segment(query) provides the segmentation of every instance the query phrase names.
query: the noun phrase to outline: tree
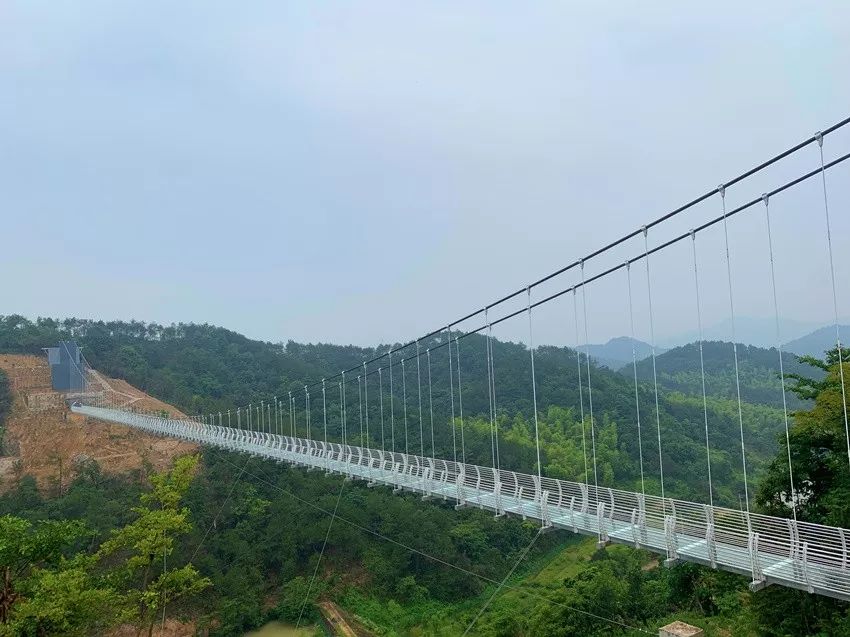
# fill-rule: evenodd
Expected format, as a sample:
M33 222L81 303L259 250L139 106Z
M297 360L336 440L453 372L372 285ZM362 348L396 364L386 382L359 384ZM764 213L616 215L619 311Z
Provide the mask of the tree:
M112 537L103 543L95 556L100 561L120 554L127 555L113 575L125 591L124 596L125 604L134 610L134 618L139 621L139 633L146 624L150 636L158 611L170 601L199 592L211 584L209 579L201 576L190 563L176 569L167 570L168 557L174 552L175 538L191 531L188 508L179 506L183 497L188 489L198 463L198 456L185 456L176 460L171 471L152 476L152 491L141 496L143 506L133 508L138 519L113 533ZM159 576L153 577L161 564Z
M82 523L71 521L45 521L35 525L24 519L10 515L0 516L0 567L3 579L0 585L0 623L8 623L12 607L19 598L19 583L30 576L35 569L58 562L65 547L87 532Z
M824 379L818 380L795 374L789 375L796 384L790 389L802 398L814 400L811 410L797 411L789 434L791 465L794 475L798 519L843 527L850 525L850 476L848 472L847 444L838 352L837 348L828 352L824 360L801 356L802 361L825 372ZM788 589L772 587L753 597L753 608L759 620L762 633L769 635L850 634L850 611L847 603ZM757 494L758 507L771 514L788 517L792 515L788 455L788 448L782 435L780 442L782 448L770 465ZM850 352L842 353L845 381L850 380Z
M821 381L795 374L789 376L796 383L789 389L800 396L815 401L812 409L796 411L789 433L791 464L793 469L798 518L812 522L844 527L850 526L850 477L848 462L843 400L838 363L838 352L836 348L828 352L825 361L806 356L801 359L813 367L827 372ZM770 464L757 494L757 503L765 511L773 515L791 517L791 490L788 461L788 447L783 434L780 438L780 451ZM850 353L846 349L843 353L845 382L850 381ZM850 383L846 390L850 394Z

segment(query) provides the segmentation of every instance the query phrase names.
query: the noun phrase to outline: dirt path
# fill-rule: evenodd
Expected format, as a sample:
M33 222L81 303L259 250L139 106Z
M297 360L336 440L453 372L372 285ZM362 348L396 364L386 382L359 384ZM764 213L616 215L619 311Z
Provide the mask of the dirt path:
M319 603L319 607L325 620L335 637L361 637L361 635L349 624L340 608L334 603L330 601L323 601Z

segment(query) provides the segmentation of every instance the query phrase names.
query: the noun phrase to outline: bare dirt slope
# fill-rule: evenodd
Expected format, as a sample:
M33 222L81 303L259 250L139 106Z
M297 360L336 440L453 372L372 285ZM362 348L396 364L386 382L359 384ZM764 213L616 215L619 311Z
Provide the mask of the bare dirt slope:
M116 474L150 467L156 470L166 469L175 457L194 451L197 447L189 443L155 437L122 425L105 423L71 413L61 395L51 390L49 367L45 357L0 354L0 368L8 375L13 397L12 410L7 420L3 454L0 458L0 488L7 489L23 474L33 475L42 489L59 489L69 484L80 466L90 459L97 461L105 473ZM177 409L145 394L121 380L96 376L105 389L120 395L127 404L139 409L165 410L174 415L181 415Z

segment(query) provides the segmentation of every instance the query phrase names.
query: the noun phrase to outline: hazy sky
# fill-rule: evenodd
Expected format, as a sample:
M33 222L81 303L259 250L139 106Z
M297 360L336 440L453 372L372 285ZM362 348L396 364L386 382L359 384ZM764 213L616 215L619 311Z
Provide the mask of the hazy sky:
M781 2L649 3L363 2L5 2L0 3L0 274L0 314L211 322L263 339L358 343L408 339L526 284L691 198L850 114L850 2ZM783 318L815 324L832 319L820 183L813 181L773 204ZM730 222L737 311L743 317L772 318L762 211ZM656 330L660 340L696 329L689 242L652 262ZM588 289L589 338L599 341L629 331L625 274ZM720 227L699 242L705 325L717 324L730 316ZM758 179L729 191L730 207L817 165L815 146ZM850 162L829 176L835 238L846 247L850 232ZM541 340L574 341L571 298L538 313ZM651 244L721 212L716 197L670 227L649 234ZM642 262L633 267L637 336L648 338L646 283ZM850 264L845 251L837 256L840 294L850 315ZM588 263L588 275L641 251L641 239L611 257ZM850 131L827 138L826 159L850 151ZM501 337L524 337L524 322L500 327ZM546 289L551 292L575 281L567 276Z

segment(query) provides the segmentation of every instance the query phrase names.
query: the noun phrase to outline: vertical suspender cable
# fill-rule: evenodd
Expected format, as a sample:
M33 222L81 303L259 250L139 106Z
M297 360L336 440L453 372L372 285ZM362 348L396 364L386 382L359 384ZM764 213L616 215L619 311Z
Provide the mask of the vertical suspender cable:
M485 321L488 331L485 340L486 361L488 400L490 420L490 435L492 463L493 470L495 476L496 468L496 459L494 433L494 420L492 396L491 368L490 363L490 326L488 314L489 310L485 306Z
M363 364L364 393L365 411L365 423L366 447L371 447L369 427L369 414L368 391L368 378L366 361Z
M379 378L379 404L380 416L381 438L381 449L383 453L385 450L385 438L384 415L383 392L382 368L378 368Z
M466 465L465 446L464 424L463 409L461 374L459 344L459 337L455 336L456 358L457 373L458 385L458 398L459 416L460 434L461 444L462 462Z
M421 376L420 349L419 339L416 343L417 382L417 386L418 390L417 394L418 400L420 437L420 457L424 459L424 444L423 421L422 399Z
M453 451L453 459L456 465L457 463L457 454L456 433L455 414L454 391L452 353L451 342L452 336L451 325L447 326L448 338L448 355L449 369L451 416L452 435Z
M409 455L408 434L408 416L406 390L406 377L405 360L403 357L401 361L402 373L403 395L403 417L404 427L405 455Z
M782 344L775 274L774 253L773 249L769 207L769 196L765 193L762 197L765 205L765 213L770 262L771 282L775 321L777 349L779 361L780 377L787 457L788 463L791 502L793 517L797 521L797 496L794 482L790 444L789 422L787 405Z
M839 380L840 380L848 459L850 465L850 421L848 421L848 409L845 380L844 365L842 346L840 337L838 304L832 243L831 238L831 227L829 211L823 149L823 136L819 131L816 136L819 148L822 182L826 229L832 292L835 323L836 342L838 357Z
M572 287L573 297L575 334L575 343L576 341L575 351L577 363L580 415L581 423L583 456L585 473L584 480L585 484L589 484L589 469L587 455L584 409L583 391L581 365L579 343L580 343L577 307L577 289Z
M495 384L494 347L493 349L492 325L488 323L488 339L490 355L489 359L490 363L490 374L494 430L494 434L496 457L496 469L500 472L500 452L499 447L498 424L497 408Z
M307 438L310 439L312 438L311 425L311 416L310 395L306 385L305 386L305 415L307 431Z
M527 287L527 310L529 321L529 347L531 366L534 424L537 467L537 486L540 491L537 495L542 495L542 469L539 438L539 425L537 409L536 379L534 353L533 331L532 324L531 291L530 287ZM541 514L541 523L544 527L546 523L543 515Z
M703 329L701 317L701 302L698 272L698 263L695 238L696 234L693 230L691 232L696 305L698 326L698 344L700 364L701 383L703 403L707 469L709 500L709 504L713 507L713 486L711 468L710 443L708 421L707 398L704 358L703 337Z
M733 354L740 434L742 462L746 509L747 514L749 514L749 504L748 475L745 449L743 419L740 386L735 323L734 300L732 282L731 261L728 237L728 231L725 200L725 186L721 184L718 188L721 199L727 271L727 275L733 347Z
M323 415L324 437L325 448L327 449L327 416L326 393L326 382L324 378L322 380L322 395Z
M294 414L294 401L291 390L289 393L288 391L289 403L290 427L290 433L293 438L296 437L295 423Z
M650 324L650 338L654 391L659 463L660 487L661 493L663 514L666 515L666 509L663 464L662 441L660 423L660 413L658 391L655 338L650 269L648 246L648 230L645 225L643 229L645 248L645 255L644 255L647 280L647 285L648 305Z
M341 377L342 399L341 398L342 406L342 424L343 442L343 446L346 447L348 443L347 421L346 394L345 375L345 371L342 371Z
M640 414L640 408L637 367L637 356L636 358L634 319L632 290L630 270L630 262L626 261L626 267L628 291L630 330L632 343L633 373L637 432L640 468L641 493L645 496L645 484L643 458L642 443L642 436Z
M428 390L430 421L431 436L432 460L435 467L435 450L434 427L433 398L432 393L431 357L430 348L426 350L427 360L427 368Z
M340 419L340 431L342 447L342 451L341 456L345 453L345 442L344 409L343 403L344 397L344 391L342 381L338 382L340 398L339 403L340 407L340 411L339 415Z
M591 435L594 477L595 497L598 505L598 478L597 461L595 443L595 427L593 411L591 372L589 349L586 291L586 286L584 282L584 264L583 259L580 266L582 286L581 284L583 306L585 341L586 367L587 377L589 412ZM601 535L601 529L599 531Z
M394 398L393 379L392 348L390 348L389 357L390 387L389 391L390 413L391 435L391 440L392 452L395 453L396 449L394 433Z
M364 433L363 422L363 405L362 382L361 377L362 376L358 375L358 405L359 419L360 435L359 444L361 447L365 446L363 438Z

